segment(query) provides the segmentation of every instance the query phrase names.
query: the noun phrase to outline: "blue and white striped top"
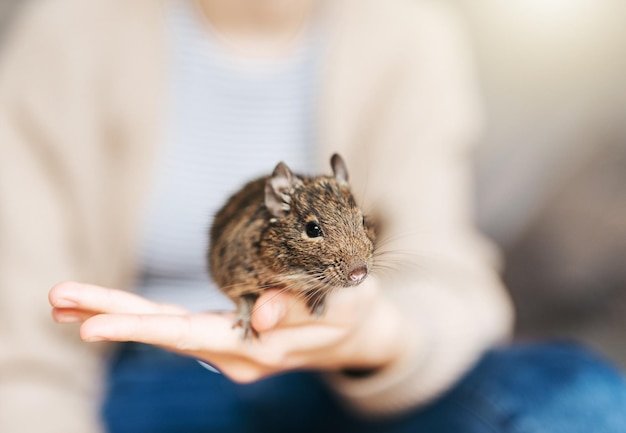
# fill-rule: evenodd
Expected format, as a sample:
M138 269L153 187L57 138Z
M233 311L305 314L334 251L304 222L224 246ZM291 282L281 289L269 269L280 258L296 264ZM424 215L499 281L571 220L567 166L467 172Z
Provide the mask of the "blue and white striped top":
M158 171L141 233L140 263L142 275L138 292L153 300L176 303L195 311L233 309L232 304L214 287L207 274L205 257L208 243L208 231L214 214L230 195L253 177L269 174L279 161L284 161L295 171L310 173L315 159L314 113L321 43L314 28L304 33L291 54L278 59L244 57L223 46L192 0L172 0L170 7L169 30L170 53L169 108L164 146L160 155Z

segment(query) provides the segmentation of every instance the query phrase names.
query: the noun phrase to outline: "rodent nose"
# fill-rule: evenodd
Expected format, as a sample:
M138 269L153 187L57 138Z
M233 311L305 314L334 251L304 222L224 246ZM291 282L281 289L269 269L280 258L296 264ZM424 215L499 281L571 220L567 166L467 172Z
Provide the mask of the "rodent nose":
M353 283L359 283L367 276L368 272L368 271L367 267L363 266L359 266L349 272L348 277L349 281Z

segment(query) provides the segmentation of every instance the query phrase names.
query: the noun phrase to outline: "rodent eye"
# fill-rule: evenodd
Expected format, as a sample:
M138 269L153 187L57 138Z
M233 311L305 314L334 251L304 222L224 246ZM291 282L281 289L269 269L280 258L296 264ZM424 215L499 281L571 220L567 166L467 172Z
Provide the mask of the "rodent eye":
M309 238L321 237L323 234L321 229L317 223L313 221L311 221L306 224L305 229L306 233Z

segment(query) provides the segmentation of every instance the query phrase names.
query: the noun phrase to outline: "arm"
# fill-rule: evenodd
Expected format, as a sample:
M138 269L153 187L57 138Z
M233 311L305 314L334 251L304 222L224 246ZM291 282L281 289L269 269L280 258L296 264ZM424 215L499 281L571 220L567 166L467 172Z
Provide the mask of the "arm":
M98 432L99 348L82 346L71 330L53 326L46 301L48 286L64 278L86 278L84 261L87 257L80 240L86 229L76 210L82 194L92 186L88 181L76 183L76 163L84 162L79 151L68 155L69 146L90 138L86 129L71 121L88 118L88 112L79 112L67 80L71 76L61 74L64 66L56 29L50 27L48 10L36 9L27 13L3 49L0 78L0 431L66 432L85 433Z
M354 162L361 153L377 164L362 164L371 170L358 174L358 163L353 177L357 189L365 184L369 204L382 211L387 228L385 249L393 252L387 257L398 265L395 279L369 278L357 288L339 291L330 299L325 315L319 319L310 318L306 306L288 294L268 291L258 299L252 319L254 328L261 333L261 340L246 344L232 327L233 317L222 314L191 314L175 307L154 303L118 290L73 283L58 284L49 294L55 318L62 322L82 322L81 337L86 340L138 341L158 345L211 363L234 380L247 382L291 369L312 368L334 371L359 368L373 370L371 375L357 379L340 373L328 373L329 383L356 409L368 413L393 413L407 409L433 398L460 376L485 349L506 336L510 323L510 307L492 265L493 254L471 226L468 145L475 132L475 105L464 59L457 56L458 35L444 13L434 12L415 25L423 33L404 47L422 55L404 57L408 63L388 94L390 102L382 112L380 136L383 142L364 153L357 147L346 159Z
M329 375L329 383L351 405L362 412L385 413L404 410L432 399L444 391L466 371L486 349L503 340L510 333L512 311L508 299L497 275L497 254L479 235L472 224L472 186L470 145L475 138L481 118L467 50L453 15L433 2L422 2L423 6L406 12L415 30L407 31L407 46L401 76L387 89L389 104L381 112L384 117L376 120L383 132L379 141L348 156L349 162L368 152L361 166L369 168L355 174L355 191L366 185L366 209L376 209L381 213L385 229L381 241L381 261L401 274L381 282L381 292L387 296L402 318L402 333L406 350L397 360L367 377L353 378L340 373Z

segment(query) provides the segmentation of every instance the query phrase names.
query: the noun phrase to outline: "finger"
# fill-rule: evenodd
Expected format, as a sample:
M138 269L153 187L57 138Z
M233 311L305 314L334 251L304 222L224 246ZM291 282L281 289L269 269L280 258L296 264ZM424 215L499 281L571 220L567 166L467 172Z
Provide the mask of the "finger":
M326 298L326 308L320 319L327 323L342 326L350 325L363 320L363 316L367 316L373 305L380 301L377 283L371 276L367 280L357 286L337 288L333 289Z
M275 327L279 324L284 325L291 325L307 323L311 320L308 308L305 304L303 300L298 298L295 294L275 289L271 289L263 292L256 301L253 310L251 319L253 328L260 332L265 332Z
M54 320L58 323L74 323L83 322L94 315L96 313L85 311L85 310L65 308L53 308L52 313L53 320Z
M237 348L241 340L238 332L232 328L233 319L231 315L213 314L164 315L108 314L101 314L90 318L83 323L80 332L81 338L86 341L97 341L101 340L116 341L132 341L155 345L192 355L201 351L220 351L231 352Z
M134 294L124 291L70 281L57 284L49 291L49 302L53 307L78 309L95 312L109 313L160 314L184 314L188 312L180 307L173 305L153 302Z
M302 296L294 293L274 289L263 292L255 304L252 316L252 325L258 332L264 332L273 329L278 326L285 327L324 323L339 326L349 326L362 318L358 317L366 313L376 301L378 295L377 282L370 278L359 286L333 289L325 298L326 307L324 312L320 315L313 315Z
M263 366L244 358L236 356L223 356L211 353L207 355L202 354L200 357L207 360L223 374L232 380L239 383L250 383L258 380L276 372L276 371Z
M244 383L255 381L278 370L264 365L256 360L261 346L258 341L248 342L242 340L240 330L232 327L234 315L230 314L159 315L102 314L93 317L84 322L79 333L84 341L131 341L149 344L209 362L235 381Z

